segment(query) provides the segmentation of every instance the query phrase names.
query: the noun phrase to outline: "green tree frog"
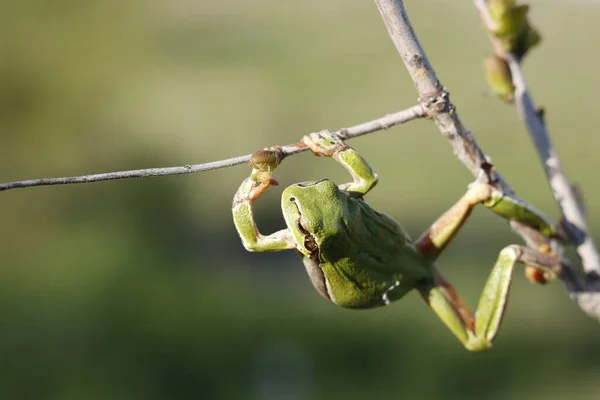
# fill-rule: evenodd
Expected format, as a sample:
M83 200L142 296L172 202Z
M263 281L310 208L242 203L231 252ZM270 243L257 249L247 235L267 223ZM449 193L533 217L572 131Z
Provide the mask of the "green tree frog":
M279 251L293 249L301 255L312 284L323 297L341 307L356 309L365 309L384 306L400 299L411 290L416 289L427 303L464 346L470 351L481 351L489 348L498 330L507 302L513 268L516 263L523 263L539 269L548 277L558 273L559 264L555 255L516 245L505 247L501 252L484 288L474 317L453 287L436 269L434 262L458 231L476 204L483 203L505 217L518 219L539 230L551 230L550 226L532 210L509 201L491 185L479 183L472 184L464 196L444 214L416 241L411 240L401 226L388 216L375 210L362 199L378 183L378 176L361 156L338 137L327 130L305 136L302 141L315 155L329 157L341 164L352 176L353 182L338 186L329 179L293 184L282 192L281 206L287 228L269 235L261 235L253 219L253 203L274 181L271 176L279 161L277 149L273 148L257 153L251 164L254 168L251 176L243 181L233 199L233 215L235 226L247 251Z

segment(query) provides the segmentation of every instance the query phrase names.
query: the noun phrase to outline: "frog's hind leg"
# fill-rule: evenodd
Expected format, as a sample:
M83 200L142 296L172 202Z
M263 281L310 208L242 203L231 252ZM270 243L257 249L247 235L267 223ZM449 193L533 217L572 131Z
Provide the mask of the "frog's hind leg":
M539 252L523 246L511 245L502 250L489 276L482 293L474 316L451 284L437 272L433 280L421 284L418 288L423 298L467 349L471 351L481 351L490 348L499 328L506 308L515 263L521 263L530 265L553 274L559 274L560 265L557 257Z
M474 183L469 188L467 192L447 211L417 240L416 245L420 253L431 260L435 260L456 235L476 205L481 203L498 215L509 220L515 220L535 229L548 238L557 234L556 230L546 218L528 205L510 196L506 196L498 189L484 183Z
M493 194L493 189L490 185L478 183L471 186L465 194L448 210L427 229L416 242L416 246L420 253L430 259L435 260L456 235L464 223L468 218L473 208L480 203L489 200Z

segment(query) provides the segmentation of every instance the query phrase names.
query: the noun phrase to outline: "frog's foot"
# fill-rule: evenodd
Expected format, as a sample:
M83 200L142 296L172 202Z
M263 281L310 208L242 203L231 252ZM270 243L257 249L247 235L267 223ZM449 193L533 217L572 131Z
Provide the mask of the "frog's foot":
M559 234L556 228L549 219L531 206L519 199L504 193L500 189L493 188L491 197L487 200L482 202L485 206L496 214L506 219L519 222L539 232L547 238L555 238Z
M476 311L474 315L470 312L457 292L437 271L431 281L419 284L418 289L424 299L469 351L480 351L488 349L491 345L499 329L507 306L513 271L517 263L534 266L539 269L555 275L560 274L561 266L559 258L554 255L545 254L523 246L509 245L501 251L484 287Z
M341 139L327 130L323 130L323 131L312 133L303 137L301 141L317 156L333 157L338 153L349 148Z
M485 183L476 182L471 184L469 188L464 197L464 201L473 206L480 203L490 200L493 196L495 191L494 187L490 185Z
M354 180L350 183L339 185L339 188L344 191L352 197L358 198L362 197L372 189L378 181L378 177L367 162L351 147L345 144L342 139L333 133L327 130L322 131L303 136L301 142L309 148L315 155L320 156L329 157L341 164L351 175Z

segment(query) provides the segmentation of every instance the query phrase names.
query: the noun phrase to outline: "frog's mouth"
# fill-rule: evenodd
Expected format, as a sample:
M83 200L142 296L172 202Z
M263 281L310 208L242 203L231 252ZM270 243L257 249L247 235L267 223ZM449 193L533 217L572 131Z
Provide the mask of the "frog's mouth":
M303 224L302 215L299 205L296 203L296 199L292 196L289 200L294 204L298 212L298 217L296 220L296 227L299 232L303 235L304 239L303 245L306 250L310 252L310 257L317 260L319 259L319 255L318 246L317 242L315 238L306 228Z
M307 232L304 236L304 242L303 244L306 249L311 253L311 257L314 257L313 256L317 259L319 259L319 250L318 245L315 239L311 234ZM302 226L300 222L300 219L298 219L297 223L299 227Z

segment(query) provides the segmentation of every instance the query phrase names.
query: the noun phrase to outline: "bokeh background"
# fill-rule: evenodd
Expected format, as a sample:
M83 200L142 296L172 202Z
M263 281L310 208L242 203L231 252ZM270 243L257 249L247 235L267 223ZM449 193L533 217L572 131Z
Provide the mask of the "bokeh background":
M324 301L313 289L295 253L251 254L244 251L231 222L230 205L234 191L250 169L239 166L194 175L15 190L0 195L0 399L212 399L519 398L595 399L600 397L600 325L582 314L557 282L544 288L529 284L518 269L506 320L494 348L485 354L468 354L414 293L387 308L361 312L340 309ZM287 1L251 0L57 1L31 0L4 2L0 18L0 181L199 163L245 154L268 145L293 143L306 132L352 125L413 105L417 96L372 1L323 0ZM584 188L592 233L600 240L600 193L597 182L600 115L598 108L598 2L532 1L532 22L543 32L543 44L529 55L525 67L536 101L546 107L548 124L569 176ZM490 48L471 1L407 1L409 14L439 76L450 91L463 121L518 193L556 220L558 213L531 144L514 110L493 97L485 85L481 65ZM367 201L397 219L415 237L461 195L472 178L452 154L451 149L431 122L419 121L351 141L382 176ZM438 264L474 307L499 249L519 240L502 220L479 209ZM275 175L282 185L326 177L342 182L348 178L338 165L305 153L286 160ZM283 227L278 198L281 188L273 188L257 205L259 226L266 233Z

